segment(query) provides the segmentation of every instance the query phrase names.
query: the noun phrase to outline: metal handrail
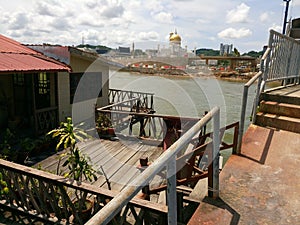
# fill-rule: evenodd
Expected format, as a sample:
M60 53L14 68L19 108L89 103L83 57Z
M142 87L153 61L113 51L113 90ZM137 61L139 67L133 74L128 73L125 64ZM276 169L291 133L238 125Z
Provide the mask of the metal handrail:
M265 86L267 82L279 80L283 80L284 87L286 84L288 79L294 78L294 83L299 83L300 73L300 42L292 38L285 35L279 33L271 29L270 34L268 47L261 59L260 66L260 71L251 79L244 85L240 122L239 136L238 141L238 148L237 154L239 154L241 150L241 144L244 131L244 128L249 88L257 81L257 86L256 93L253 105L251 119L252 117L252 123L255 123L256 119L256 111L259 104L259 98L261 93L265 91Z
M215 107L208 113L188 131L170 147L154 162L148 167L106 205L85 224L90 225L108 224L137 193L167 165L167 171L168 183L167 192L168 214L168 224L170 225L177 224L177 210L176 187L176 156L197 133L213 118L213 147L211 156L212 158L212 172L209 183L210 195L213 197L218 197L219 193L219 154L220 142L219 138L220 124L220 111L219 107Z

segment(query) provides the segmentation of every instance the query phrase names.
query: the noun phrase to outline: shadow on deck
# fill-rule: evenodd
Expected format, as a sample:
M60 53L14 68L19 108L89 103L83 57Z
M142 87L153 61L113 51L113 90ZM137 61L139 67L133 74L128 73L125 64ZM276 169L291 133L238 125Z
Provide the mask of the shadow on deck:
M232 155L229 159L220 175L220 199L215 200L203 201L191 220L189 224L291 224L298 224L300 220L300 214L299 210L300 204L299 200L300 188L300 174L296 172L300 161L300 134L260 127L255 125L251 125L244 136L242 146L242 151L240 156Z

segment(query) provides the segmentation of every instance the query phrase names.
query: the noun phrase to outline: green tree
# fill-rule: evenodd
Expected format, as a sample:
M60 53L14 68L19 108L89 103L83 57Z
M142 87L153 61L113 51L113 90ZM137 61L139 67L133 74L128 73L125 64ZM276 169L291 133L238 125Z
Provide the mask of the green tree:
M240 52L236 49L238 48L234 48L234 54L236 57L240 57Z

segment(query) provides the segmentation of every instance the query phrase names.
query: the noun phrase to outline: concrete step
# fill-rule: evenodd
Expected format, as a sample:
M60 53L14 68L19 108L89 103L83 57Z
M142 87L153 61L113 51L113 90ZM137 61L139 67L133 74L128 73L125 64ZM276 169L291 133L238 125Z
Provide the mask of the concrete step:
M282 116L284 116L296 118L300 118L300 105L296 105L284 103L282 103L271 101L261 101L259 110L261 111L259 112L274 114Z
M291 104L300 105L300 104L299 88L295 90L291 90L290 92L286 92L286 89L279 90L272 92L262 93L261 96L261 100L278 102L283 103Z
M257 114L256 120L256 124L260 126L266 127L270 127L282 130L291 131L291 132L300 133L300 128L299 123L300 125L300 119L298 118L296 118L284 116L274 114L259 112Z

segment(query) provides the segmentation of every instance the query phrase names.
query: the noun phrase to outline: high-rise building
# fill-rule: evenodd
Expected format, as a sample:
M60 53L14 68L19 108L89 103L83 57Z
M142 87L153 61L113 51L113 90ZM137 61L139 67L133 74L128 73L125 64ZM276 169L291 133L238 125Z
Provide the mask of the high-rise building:
M233 49L233 45L232 44L228 45L230 44L225 44L221 43L220 46L220 54L221 56L228 55L232 54Z

